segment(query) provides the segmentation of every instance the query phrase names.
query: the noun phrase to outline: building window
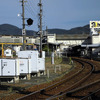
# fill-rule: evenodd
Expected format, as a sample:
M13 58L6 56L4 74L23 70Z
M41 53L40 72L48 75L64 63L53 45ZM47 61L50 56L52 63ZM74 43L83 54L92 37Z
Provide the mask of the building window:
M9 54L9 52L6 52L6 54Z

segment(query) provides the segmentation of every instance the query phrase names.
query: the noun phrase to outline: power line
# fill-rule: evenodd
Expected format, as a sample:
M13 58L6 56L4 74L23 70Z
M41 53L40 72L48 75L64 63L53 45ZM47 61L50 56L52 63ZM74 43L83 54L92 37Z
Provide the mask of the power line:
M28 3L27 3L29 8L32 13L34 13L35 16L37 12L35 12L32 4L29 0Z
M36 16L35 15L31 9L30 10L29 6L25 6L25 11L26 11L32 15L32 16Z
M36 3L32 3L35 1L32 2L32 0L29 0L29 2L35 13L37 14L37 11L34 4ZM37 6L38 5L36 5L36 6Z

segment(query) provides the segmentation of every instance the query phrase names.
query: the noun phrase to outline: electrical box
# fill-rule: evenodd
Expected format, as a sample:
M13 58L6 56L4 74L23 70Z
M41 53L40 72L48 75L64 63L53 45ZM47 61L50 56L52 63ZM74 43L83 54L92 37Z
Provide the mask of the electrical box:
M38 65L39 71L44 71L45 69L45 59L43 58L38 58Z
M20 71L19 69L20 74L27 74L31 73L31 59L19 59L19 67Z
M45 51L42 51L42 58L38 58L38 67L39 71L44 71L45 69Z
M18 60L16 59L0 59L0 76L19 76L19 71Z
M42 51L42 58L45 58L45 51Z
M27 58L31 59L30 64L31 62L31 72L39 72L38 65L38 53L39 55L38 51L19 51L18 54L18 58Z

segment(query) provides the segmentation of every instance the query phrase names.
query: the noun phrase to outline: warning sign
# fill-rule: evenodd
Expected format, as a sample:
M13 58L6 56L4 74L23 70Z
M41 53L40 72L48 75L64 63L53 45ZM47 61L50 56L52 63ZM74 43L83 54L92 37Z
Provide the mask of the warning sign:
M90 28L100 28L100 21L90 21Z
M22 35L26 35L26 30L24 28L22 31Z

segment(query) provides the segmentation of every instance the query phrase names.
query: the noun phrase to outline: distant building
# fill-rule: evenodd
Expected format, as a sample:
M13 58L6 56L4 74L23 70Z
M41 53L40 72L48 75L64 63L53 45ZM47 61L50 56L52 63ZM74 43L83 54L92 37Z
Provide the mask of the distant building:
M23 43L23 36L2 36L1 34L0 39L0 43ZM26 36L26 43L35 43L35 38L32 36Z
M84 46L84 44L86 48L86 45L93 44L97 44L99 43L100 45L100 34L99 34L95 32L95 35L93 31L95 30L91 30L90 34L86 34L78 35L79 34L75 35L64 35L48 34L44 34L47 35L47 43L46 43L51 50L54 51L58 49L61 51L63 51L71 46L77 46L79 45ZM23 36L0 36L0 44L3 43L23 43ZM36 45L35 48L37 48L39 51L40 45L40 38L38 35L37 37L31 36L26 36L26 43L30 43L34 45L34 44ZM21 51L21 47L17 45L16 45L14 46L13 47L17 53L18 50L19 52L19 47ZM33 47L34 46L29 46L31 45L27 46L27 49L32 49ZM96 48L92 49L92 50L96 50L94 49ZM43 45L45 44L44 42Z
M86 55L91 55L91 54L95 56L97 56L100 51L100 29L98 28L91 28L90 30L90 34L89 34L90 42L88 43L87 41L87 44L82 44L81 47L84 48L84 51ZM89 39L87 39L88 42L89 40Z
M60 49L63 51L65 49L69 48L69 46L75 46L80 45L84 43L88 36L89 35L59 35L56 37L56 41L59 43L63 43L60 45Z
M7 57L12 57L13 53L12 49L10 48L6 48L4 51L4 56Z

